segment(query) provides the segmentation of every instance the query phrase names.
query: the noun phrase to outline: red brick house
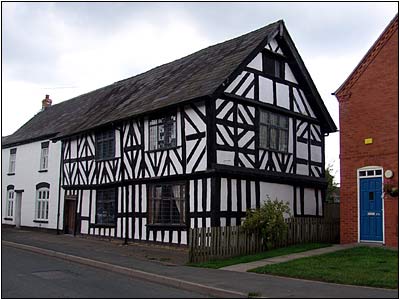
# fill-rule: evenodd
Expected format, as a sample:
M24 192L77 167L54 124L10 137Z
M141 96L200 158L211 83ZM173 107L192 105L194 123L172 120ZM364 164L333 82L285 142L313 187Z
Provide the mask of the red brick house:
M398 128L399 124L398 115L399 94L398 87L398 16L397 14L350 75L335 93L339 102L340 122L340 143L341 187L340 197L341 243L364 242L375 242L398 248Z

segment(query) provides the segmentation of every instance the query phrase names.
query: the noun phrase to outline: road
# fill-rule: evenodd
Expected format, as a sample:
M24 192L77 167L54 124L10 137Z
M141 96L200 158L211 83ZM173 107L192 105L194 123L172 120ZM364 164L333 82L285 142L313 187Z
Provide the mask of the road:
M2 268L1 272L2 278L2 286L1 297L4 298L204 298L204 295L194 293L139 280L114 273L74 263L68 262L63 260L5 246L2 246Z

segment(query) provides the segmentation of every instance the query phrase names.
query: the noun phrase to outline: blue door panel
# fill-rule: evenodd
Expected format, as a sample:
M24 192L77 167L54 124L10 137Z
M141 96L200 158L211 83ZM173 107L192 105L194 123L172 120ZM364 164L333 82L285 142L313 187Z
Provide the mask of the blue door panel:
M382 178L361 178L360 181L360 240L379 241L383 241L383 237L382 218L383 214L382 207Z

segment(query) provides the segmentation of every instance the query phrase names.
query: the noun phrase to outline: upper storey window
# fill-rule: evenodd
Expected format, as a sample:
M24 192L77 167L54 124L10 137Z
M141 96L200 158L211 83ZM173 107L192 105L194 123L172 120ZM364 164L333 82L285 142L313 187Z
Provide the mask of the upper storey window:
M260 148L286 152L288 151L289 121L289 118L286 116L266 111L260 111Z
M264 55L263 60L263 72L271 76L279 78L284 79L284 70L285 66L283 61L277 58L268 55Z
M48 162L49 146L49 142L43 142L41 145L41 149L40 166L40 170L43 171L48 169Z
M176 115L171 115L156 119L151 119L149 123L149 150L159 150L169 148L176 147L177 143L176 138Z
M9 171L8 169L9 174L13 174L15 173L16 163L16 153L17 149L15 148L11 149L10 150L9 167Z
M111 130L102 131L97 133L96 136L96 158L99 159L107 159L114 158L115 156L115 130L111 129Z

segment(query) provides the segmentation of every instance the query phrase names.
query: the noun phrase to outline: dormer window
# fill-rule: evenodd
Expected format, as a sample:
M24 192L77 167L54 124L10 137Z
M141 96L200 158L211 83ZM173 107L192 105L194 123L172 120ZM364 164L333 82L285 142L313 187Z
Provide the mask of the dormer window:
M268 55L264 55L263 60L263 72L268 75L278 78L284 79L284 67L285 69L284 63L281 59L273 57Z
M149 150L158 150L176 147L177 144L176 139L176 115L169 115L161 118L153 119L149 120Z
M109 130L105 130L97 133L96 136L96 159L110 159L115 157L115 131L116 130L113 129Z

